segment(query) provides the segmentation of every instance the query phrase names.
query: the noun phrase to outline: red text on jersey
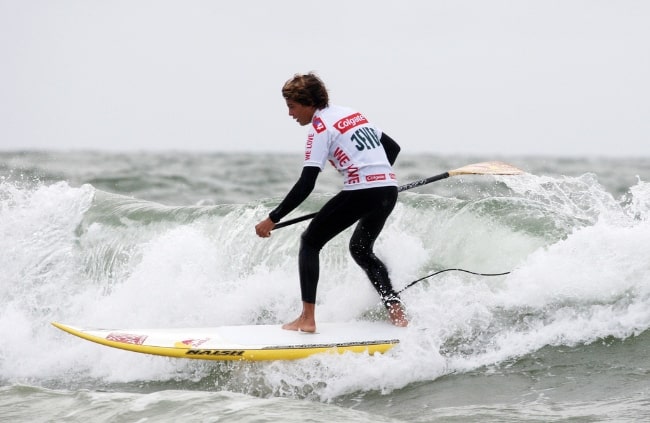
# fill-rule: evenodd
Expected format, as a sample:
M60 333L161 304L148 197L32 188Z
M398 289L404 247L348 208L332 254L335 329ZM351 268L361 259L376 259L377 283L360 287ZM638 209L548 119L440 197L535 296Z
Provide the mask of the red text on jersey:
M305 149L305 161L309 160L311 157L311 153L313 145L314 136L315 135L310 133L308 136Z

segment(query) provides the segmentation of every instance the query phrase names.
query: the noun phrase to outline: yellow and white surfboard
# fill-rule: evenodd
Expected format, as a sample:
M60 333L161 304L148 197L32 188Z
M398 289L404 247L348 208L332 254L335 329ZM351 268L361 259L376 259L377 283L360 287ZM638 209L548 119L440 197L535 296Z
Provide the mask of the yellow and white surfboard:
M246 360L250 361L299 359L320 353L366 352L370 354L385 352L397 344L408 329L396 327L387 322L370 322L320 323L316 334L283 330L280 325L246 325L205 328L145 329L85 329L54 322L54 326L75 336L110 347L136 352L170 357L207 360Z

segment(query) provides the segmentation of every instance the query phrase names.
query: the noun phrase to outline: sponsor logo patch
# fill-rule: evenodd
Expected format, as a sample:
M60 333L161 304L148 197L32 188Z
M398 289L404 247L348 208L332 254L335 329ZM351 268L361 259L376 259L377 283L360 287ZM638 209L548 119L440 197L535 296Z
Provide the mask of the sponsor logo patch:
M342 133L342 134L355 127L361 125L368 123L367 119L360 113L356 113L341 119L334 124L334 127Z
M381 181L386 180L386 174L371 174L373 175L368 175L365 177L366 181L370 182L377 181Z
M312 122L314 128L317 133L320 133L326 130L326 127L323 121L318 117L317 117L313 120L313 124Z

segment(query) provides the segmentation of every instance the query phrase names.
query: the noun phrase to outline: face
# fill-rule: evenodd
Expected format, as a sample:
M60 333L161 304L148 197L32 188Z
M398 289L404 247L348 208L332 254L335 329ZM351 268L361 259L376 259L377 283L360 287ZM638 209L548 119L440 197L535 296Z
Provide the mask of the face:
M317 109L313 106L306 106L291 100L285 100L288 108L289 115L293 118L302 126L304 126L310 123L314 114Z

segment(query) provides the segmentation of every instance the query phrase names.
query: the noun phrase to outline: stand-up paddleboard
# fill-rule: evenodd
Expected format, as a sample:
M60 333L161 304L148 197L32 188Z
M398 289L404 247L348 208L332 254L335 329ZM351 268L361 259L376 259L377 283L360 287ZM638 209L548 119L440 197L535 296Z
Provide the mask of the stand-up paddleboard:
M255 325L225 326L209 328L145 329L84 329L53 322L54 326L75 336L110 347L141 353L180 358L211 360L247 360L251 361L274 360L290 360L303 358L322 352L338 353L351 352L383 353L393 347L405 334L407 329L394 326L387 322L369 322L324 323L318 324L318 332L313 334L293 331L283 330L280 325Z

